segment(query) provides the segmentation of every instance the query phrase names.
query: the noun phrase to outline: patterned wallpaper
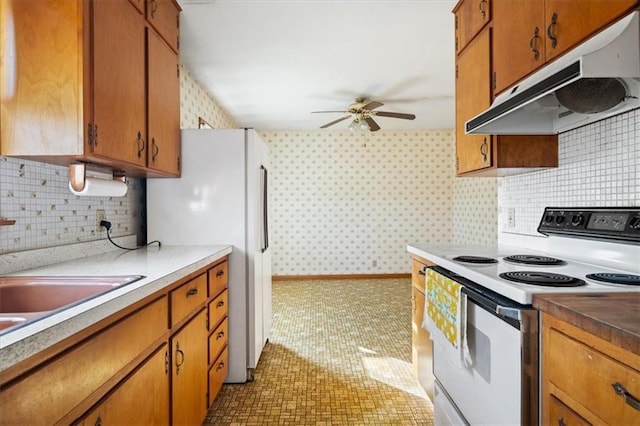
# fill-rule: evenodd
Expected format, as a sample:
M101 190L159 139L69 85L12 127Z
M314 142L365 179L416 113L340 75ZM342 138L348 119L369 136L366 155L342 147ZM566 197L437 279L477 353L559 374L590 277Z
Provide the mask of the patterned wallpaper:
M460 244L476 244L495 245L497 241L497 234L498 230L496 214L497 208L497 198L498 178L482 177L464 177L454 179L454 195L453 242Z
M640 108L559 135L559 168L522 175L502 178L498 186L498 220L500 232L539 236L536 230L545 206L561 207L628 206L635 207L640 206ZM508 209L513 209L515 216L515 227L508 227Z
M365 141L361 134L344 131L291 131L259 132L270 147L272 163L271 205L272 225L273 275L373 274L380 273L405 273L411 271L406 246L408 242L447 242L452 238L454 154L452 130L434 130L430 131L382 131L367 134Z
M180 75L181 115L180 125L182 129L195 129L199 128L199 117L201 117L214 128L233 128L237 127L234 120L224 109L220 107L208 92L195 80L191 74L185 67L181 65Z

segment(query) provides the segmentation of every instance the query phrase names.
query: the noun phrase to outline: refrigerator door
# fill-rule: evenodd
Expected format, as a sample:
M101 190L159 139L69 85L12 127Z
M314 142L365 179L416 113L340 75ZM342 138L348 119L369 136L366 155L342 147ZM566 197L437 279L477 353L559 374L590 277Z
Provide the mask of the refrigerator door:
M248 275L253 279L249 280L248 296L249 304L254 309L249 309L249 339L248 343L249 353L249 368L256 367L265 344L269 336L272 321L271 262L271 253L269 245L268 224L268 187L269 167L268 148L254 130L247 130L247 171L248 189L247 193L248 213L248 251L250 258Z
M247 261L253 258L247 247L248 236L247 217L247 187L245 129L217 129L213 130L182 130L182 159L183 169L181 179L147 179L147 231L149 240L156 239L167 245L203 245L230 244L234 247L229 259L229 370L226 383L242 383L248 380L248 326L247 322L249 307L247 287L254 280L247 274L248 268Z

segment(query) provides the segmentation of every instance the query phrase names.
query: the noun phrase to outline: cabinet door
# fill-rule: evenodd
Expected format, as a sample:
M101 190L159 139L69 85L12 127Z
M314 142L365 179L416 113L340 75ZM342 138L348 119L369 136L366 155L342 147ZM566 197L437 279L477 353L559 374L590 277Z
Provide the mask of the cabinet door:
M178 57L162 40L153 30L148 28L147 33L148 59L148 136L149 140L148 167L155 170L166 172L175 176L179 176L180 157L180 91Z
M459 53L484 26L487 23L491 20L491 0L463 0L455 11L455 24L456 38L455 43L456 53Z
M207 406L207 353L208 349L206 323L206 310L202 310L171 339L172 359L172 425L188 425L201 424L206 414Z
M558 399L552 395L548 395L548 418L542 421L543 424L553 425L576 426L587 426L591 424L584 419L574 411L564 404Z
M150 358L131 376L100 404L90 412L84 420L83 425L122 425L126 424L137 425L165 425L169 423L169 385L166 361L168 354L166 344Z
M490 39L490 33L488 29L483 32L457 57L456 68L456 169L458 174L489 167L491 166L491 135L465 135L465 122L486 109L490 104L490 63L489 59Z
M494 18L493 27L492 63L494 74L494 94L498 94L544 63L545 53L545 39L544 2L540 0L535 1L527 0L493 0L493 14Z
M93 96L93 121L97 136L91 148L91 154L109 159L120 160L142 166L146 164L145 141L145 81L144 18L128 0L97 0L92 3L93 7Z
M637 4L637 0L546 0L546 27L545 31L546 47L545 51L547 61L560 55L616 19Z
M157 32L171 47L177 53L179 49L179 16L180 10L174 0L147 0L146 16L147 20L154 28Z

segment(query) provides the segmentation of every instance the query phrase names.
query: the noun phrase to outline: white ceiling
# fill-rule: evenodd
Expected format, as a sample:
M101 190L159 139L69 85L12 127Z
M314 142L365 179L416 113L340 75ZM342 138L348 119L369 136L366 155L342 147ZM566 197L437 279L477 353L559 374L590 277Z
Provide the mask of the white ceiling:
M375 118L383 130L454 128L454 27L452 10L457 0L279 0L179 0L182 7L180 52L181 62L242 127L253 127L260 130L302 130L317 129L322 125L341 117L341 113L311 114L319 110L344 110L360 95L383 103L379 110L412 113L417 116L414 121L380 117ZM329 129L345 130L351 120L345 120Z

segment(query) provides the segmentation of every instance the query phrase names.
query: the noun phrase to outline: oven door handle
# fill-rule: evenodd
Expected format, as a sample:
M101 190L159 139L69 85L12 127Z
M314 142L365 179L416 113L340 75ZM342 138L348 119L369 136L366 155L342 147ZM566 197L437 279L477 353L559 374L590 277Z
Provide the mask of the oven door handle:
M509 307L498 305L496 307L496 313L505 317L515 319L513 320L521 321L522 319L522 310L517 308Z

